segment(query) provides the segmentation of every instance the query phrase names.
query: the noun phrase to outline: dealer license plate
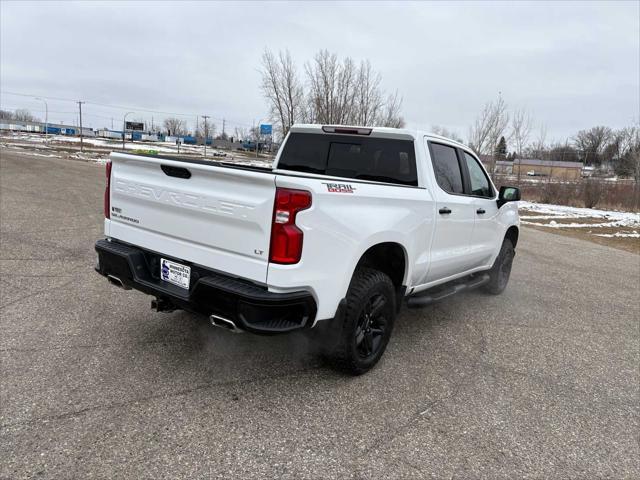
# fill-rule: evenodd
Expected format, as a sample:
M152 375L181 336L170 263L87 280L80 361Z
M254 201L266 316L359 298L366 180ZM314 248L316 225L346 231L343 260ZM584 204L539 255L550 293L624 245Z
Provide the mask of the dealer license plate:
M167 281L180 287L185 289L189 289L190 277L190 267L162 258L160 265L160 276L162 280Z

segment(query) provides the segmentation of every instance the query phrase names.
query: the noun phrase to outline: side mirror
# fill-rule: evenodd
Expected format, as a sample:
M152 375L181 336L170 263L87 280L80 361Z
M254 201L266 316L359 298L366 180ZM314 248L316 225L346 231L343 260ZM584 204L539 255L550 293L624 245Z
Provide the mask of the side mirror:
M499 208L507 202L518 201L521 199L521 194L519 188L515 187L506 186L502 186L500 189L498 198L497 203Z

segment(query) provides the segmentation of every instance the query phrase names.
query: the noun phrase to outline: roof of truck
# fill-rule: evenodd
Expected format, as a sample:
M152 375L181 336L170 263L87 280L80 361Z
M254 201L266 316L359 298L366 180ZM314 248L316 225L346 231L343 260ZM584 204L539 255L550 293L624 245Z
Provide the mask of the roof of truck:
M352 125L337 125L307 124L296 124L291 127L290 131L295 132L318 133L324 131L327 133L334 133L326 129L366 130L370 130L371 134L364 134L378 137L415 139L421 137L426 136L447 141L466 148L470 148L465 145L455 140L429 132L415 129L383 127L372 127ZM344 132L338 132L336 133L344 134Z

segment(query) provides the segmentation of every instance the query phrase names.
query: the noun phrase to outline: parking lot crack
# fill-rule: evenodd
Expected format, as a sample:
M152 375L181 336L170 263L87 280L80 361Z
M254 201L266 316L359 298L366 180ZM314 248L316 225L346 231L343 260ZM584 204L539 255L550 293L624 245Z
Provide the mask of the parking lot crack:
M28 420L15 422L10 422L0 425L2 429L36 424L46 422L63 420L77 417L89 413L128 407L134 405L151 401L168 399L176 397L183 396L213 388L220 387L230 387L238 385L248 385L258 383L265 381L272 381L284 378L296 376L319 369L321 366L313 366L300 369L277 375L262 376L241 380L234 380L204 384L193 387L164 394L152 394L121 402L114 402L105 404L90 406L77 410L56 415L51 415L33 418Z

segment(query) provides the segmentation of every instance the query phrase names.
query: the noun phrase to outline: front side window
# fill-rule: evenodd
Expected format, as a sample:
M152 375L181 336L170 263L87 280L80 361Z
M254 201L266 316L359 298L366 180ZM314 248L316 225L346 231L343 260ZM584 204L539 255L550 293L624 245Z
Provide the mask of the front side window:
M464 193L461 171L455 147L435 143L431 143L431 149L433 165L438 185L445 191L449 193L460 194Z
M477 196L490 197L494 196L488 179L478 161L471 155L464 151L465 162L466 160L470 178L471 190L471 194Z

